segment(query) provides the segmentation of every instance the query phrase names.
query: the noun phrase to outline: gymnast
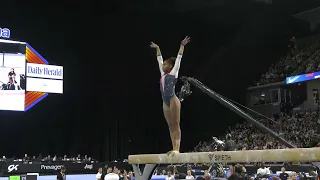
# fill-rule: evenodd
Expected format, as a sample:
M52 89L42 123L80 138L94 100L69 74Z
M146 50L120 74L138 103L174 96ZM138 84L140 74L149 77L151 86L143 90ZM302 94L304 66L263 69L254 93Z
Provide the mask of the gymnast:
M160 90L162 95L163 103L163 110L165 118L169 127L170 135L173 149L167 153L168 155L172 154L179 153L180 147L181 136L180 121L180 113L181 105L179 100L175 94L175 85L178 79L178 75L180 67L180 64L184 50L184 46L190 42L190 37L186 36L181 42L179 51L177 57L172 57L164 61L163 60L160 49L158 45L152 42L151 43L150 47L156 49L157 55L157 59L159 64L159 68L161 73L160 86Z

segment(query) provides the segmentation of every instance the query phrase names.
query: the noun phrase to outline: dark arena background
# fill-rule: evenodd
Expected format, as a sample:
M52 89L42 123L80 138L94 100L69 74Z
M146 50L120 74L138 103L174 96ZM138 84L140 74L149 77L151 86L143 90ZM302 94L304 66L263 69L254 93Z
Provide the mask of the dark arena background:
M318 179L320 152L316 147L320 145L320 119L319 115L320 67L320 0L190 0L114 1L65 1L57 2L37 1L16 3L8 2L0 13L0 79L2 86L0 90L0 125L1 129L0 164L0 180L20 180L24 179L55 180L64 176L69 180L112 179L112 172L119 175L118 179L160 179L233 179ZM181 154L167 161L166 153L172 149L168 125L165 119L159 84L161 77L155 49L150 48L151 41L160 46L164 60L177 55L181 41L188 35L192 40L185 47L175 91L181 101ZM153 176L139 174L138 168L133 164L161 164L151 168ZM136 154L156 154L157 162L131 155ZM6 59L12 57L23 57L18 67ZM186 152L202 152L197 160ZM239 159L249 152L253 154L245 160ZM301 154L309 151L313 153L308 158ZM13 67L17 73L14 77L9 72ZM294 157L296 152L300 152L299 158ZM204 157L205 152L215 152ZM285 153L274 157L278 152ZM188 158L198 162L189 162Z

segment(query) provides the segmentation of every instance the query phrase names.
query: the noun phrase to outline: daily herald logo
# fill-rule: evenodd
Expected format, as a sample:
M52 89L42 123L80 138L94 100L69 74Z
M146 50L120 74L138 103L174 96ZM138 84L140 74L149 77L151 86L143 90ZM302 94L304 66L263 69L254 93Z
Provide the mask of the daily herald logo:
M28 63L27 66L27 76L43 78L56 79L63 79L63 67L59 66L48 65L38 64Z
M56 76L62 76L62 69L54 69L46 68L34 67L28 66L28 73L33 74L43 75Z

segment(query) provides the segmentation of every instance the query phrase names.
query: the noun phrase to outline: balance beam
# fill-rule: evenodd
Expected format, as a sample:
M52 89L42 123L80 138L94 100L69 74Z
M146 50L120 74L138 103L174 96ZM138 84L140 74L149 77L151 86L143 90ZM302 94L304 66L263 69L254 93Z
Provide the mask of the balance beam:
M296 148L292 149L281 149L259 150L228 151L206 152L184 153L180 153L173 155L175 156L164 154L156 154L134 155L129 155L128 160L129 164L170 164L193 163L235 163L258 162L311 162L320 161L320 148Z

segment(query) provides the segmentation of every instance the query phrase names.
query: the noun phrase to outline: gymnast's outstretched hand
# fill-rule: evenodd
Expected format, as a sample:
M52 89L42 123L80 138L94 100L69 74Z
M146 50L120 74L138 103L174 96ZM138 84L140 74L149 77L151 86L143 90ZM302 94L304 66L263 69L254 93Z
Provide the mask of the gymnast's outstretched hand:
M159 48L159 46L153 42L152 41L150 47L155 49Z
M185 46L186 45L191 41L191 38L187 36L181 41L181 46Z

